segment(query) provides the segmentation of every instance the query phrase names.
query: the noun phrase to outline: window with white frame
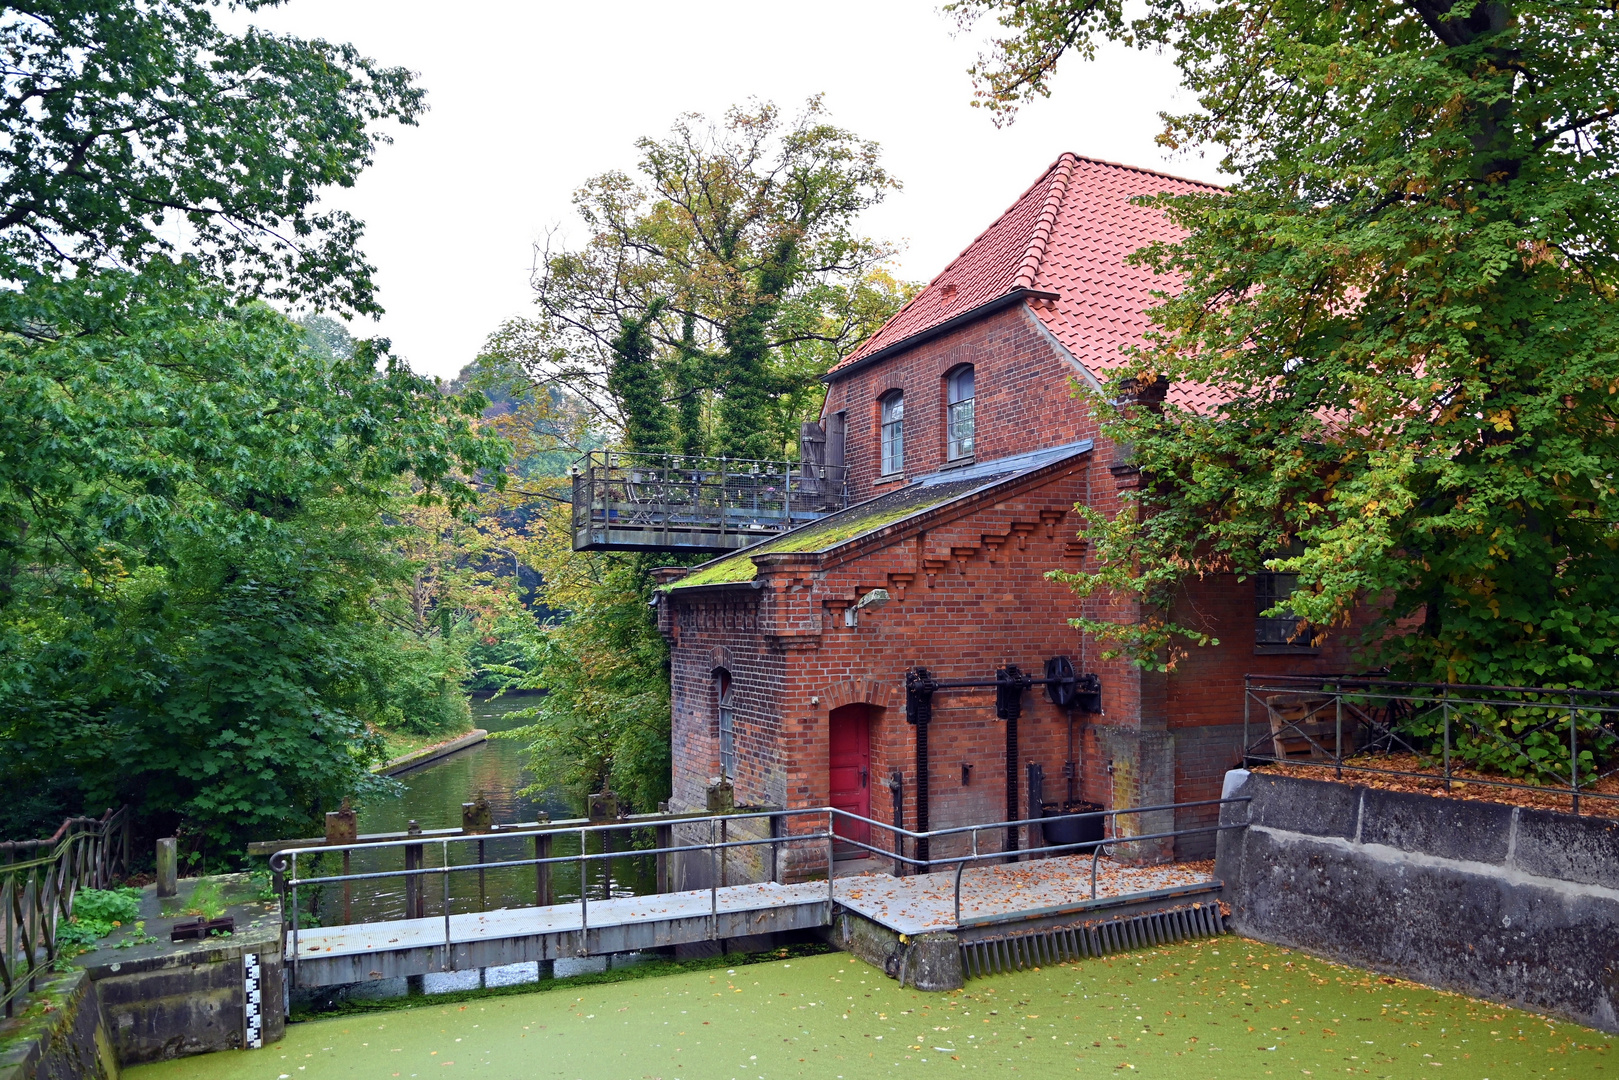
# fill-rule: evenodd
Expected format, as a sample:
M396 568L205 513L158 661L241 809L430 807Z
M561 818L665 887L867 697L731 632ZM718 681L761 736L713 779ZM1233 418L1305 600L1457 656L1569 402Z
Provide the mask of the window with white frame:
M904 398L902 392L894 391L881 398L880 428L881 474L886 475L902 472L904 468Z
M947 379L947 458L952 461L974 457L974 368L970 365L964 365L950 373Z
M722 776L727 780L733 780L736 772L736 759L734 735L733 689L731 674L724 669L717 669L713 676L717 707L720 767Z

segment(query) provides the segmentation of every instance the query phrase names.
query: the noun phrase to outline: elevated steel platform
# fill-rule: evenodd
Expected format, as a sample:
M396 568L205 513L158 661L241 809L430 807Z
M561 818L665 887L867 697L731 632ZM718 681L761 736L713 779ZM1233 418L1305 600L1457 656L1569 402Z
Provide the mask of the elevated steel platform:
M649 551L721 553L748 547L790 528L816 521L847 506L845 468L792 462L634 454L617 451L587 453L573 468L573 547L579 551Z

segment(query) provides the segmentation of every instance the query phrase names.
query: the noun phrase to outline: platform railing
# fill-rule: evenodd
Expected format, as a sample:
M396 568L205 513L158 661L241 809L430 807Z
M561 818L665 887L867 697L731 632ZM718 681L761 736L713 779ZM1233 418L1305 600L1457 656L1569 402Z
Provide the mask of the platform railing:
M762 460L635 453L614 450L589 452L573 466L572 520L575 550L611 550L618 549L727 551L752 544L781 531L819 519L847 507L847 467L807 464L783 460Z
M1033 857L1057 857L1087 853L1091 855L1091 878L1089 901L1096 901L1098 859L1118 846L1212 834L1247 827L1245 822L1140 833L1120 834L1117 822L1122 817L1250 803L1249 796L1084 812L952 827L917 833L829 807L830 814L880 828L899 840L926 841L931 852L933 841L951 836L971 835L971 851L966 855L923 859L902 855L899 842L889 851L839 834L839 842L904 864L926 874L937 867L954 867L953 910L957 928L970 924L961 918L961 893L963 874L968 865ZM980 851L979 836L986 832L993 834L1021 827L1048 827L1065 822L1099 822L1112 825L1111 836L1068 844L1050 844L1014 851ZM1031 916L1046 913L1044 909L1022 909L997 916Z
M451 876L531 866L542 883L550 867L575 863L580 869L580 934L589 929L591 900L584 870L589 864L635 856L693 855L705 858L709 867L709 918L717 937L721 889L727 887L728 852L765 846L770 854L769 878L776 879L784 846L809 846L817 855L796 865L796 873L825 868L828 904L835 902L836 846L853 847L899 863L919 873L954 868L954 916L958 928L973 921L961 919L961 882L966 867L990 861L1091 854L1091 902L1097 899L1097 860L1119 847L1245 828L1245 822L1132 834L1119 831L1119 818L1248 803L1245 796L948 827L919 833L833 807L758 810L727 814L669 814L591 824L565 823L499 827L494 833L416 835L387 839L367 838L347 845L293 846L276 851L268 862L283 900L283 916L296 982L301 925L299 890L338 885L347 890L358 884L388 879L421 882L415 892L420 901L430 880L439 881L440 911L430 917L419 907L407 917L441 919L446 949L453 945ZM1111 836L1076 843L1050 844L1014 852L980 850L979 837L1013 828L1099 820L1112 823ZM402 849L406 868L357 873L300 875L299 862L330 851ZM450 854L455 847L497 839L530 839L535 856L485 861L480 846L478 861L456 864ZM905 846L961 835L971 836L970 852L925 859L904 854ZM656 825L660 841L652 848L613 850L611 836ZM769 820L769 835L732 839L732 828L739 822ZM893 839L892 849L850 838L849 831L877 829ZM551 841L566 834L578 837L578 854L548 855ZM673 828L706 833L706 839L693 843L673 843ZM429 845L440 849L440 866L423 866L420 852ZM1044 908L1002 914L1011 917L1043 914ZM537 902L547 896L543 883L536 888ZM601 850L590 852L591 838L599 838Z
M1410 682L1354 675L1248 676L1244 682L1244 760L1330 770L1340 779L1345 771L1426 781L1449 790L1453 782L1567 799L1569 810L1579 815L1583 799L1606 802L1610 814L1619 803L1619 791L1597 786L1619 774L1619 692L1572 688ZM1400 768L1414 759L1419 768Z
M70 918L75 894L80 887L104 888L129 870L130 812L128 807L106 811L100 818L76 817L65 819L52 836L42 840L0 842L0 1004L6 1017L13 1016L16 1001L36 988L38 976L51 969L58 959L58 927Z
M283 904L283 919L290 942L294 986L298 979L300 924L298 892L301 888L403 878L424 881L436 877L441 880L441 913L445 949L453 947L451 874L530 866L542 877L546 868L571 862L580 866L580 935L588 932L590 903L584 868L589 863L635 856L665 856L677 854L706 854L710 865L710 916L712 937L718 937L719 889L725 887L725 854L731 850L764 846L775 852L783 845L810 843L824 848L828 904L834 899L835 877L834 837L830 807L798 810L768 810L705 816L666 815L663 825L707 826L708 841L694 844L670 844L653 848L615 851L604 841L601 851L589 852L591 836L607 838L616 833L648 827L646 821L617 821L581 826L518 828L502 828L494 833L439 836L429 841L416 837L351 845L370 851L398 848L407 851L406 869L299 877L298 858L325 853L333 848L290 847L277 852L268 861L278 892L289 901ZM492 839L533 839L539 852L544 843L565 832L578 834L580 846L579 854L451 864L451 845L477 844ZM731 822L772 819L772 836L728 839ZM786 818L825 818L825 827L816 831L776 835L774 823ZM428 844L441 848L440 867L410 867L408 851Z

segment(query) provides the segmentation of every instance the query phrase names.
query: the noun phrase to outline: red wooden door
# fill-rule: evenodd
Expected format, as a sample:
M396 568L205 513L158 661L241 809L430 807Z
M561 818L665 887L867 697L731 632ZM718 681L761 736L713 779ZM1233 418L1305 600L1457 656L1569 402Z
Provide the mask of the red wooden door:
M869 818L871 813L869 720L868 705L852 704L833 710L829 720L829 803L835 808ZM870 843L870 829L866 824L839 817L835 819L835 830L837 834L862 843Z

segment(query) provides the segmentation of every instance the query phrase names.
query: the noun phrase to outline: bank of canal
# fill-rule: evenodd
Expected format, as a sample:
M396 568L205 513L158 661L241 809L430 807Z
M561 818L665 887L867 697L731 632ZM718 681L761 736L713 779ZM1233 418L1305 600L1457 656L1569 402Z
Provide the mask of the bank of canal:
M488 1080L590 1080L814 1077L828 1080L984 1072L1045 1076L1132 1076L1174 1080L1345 1075L1385 1078L1450 1077L1471 1080L1613 1075L1611 1038L1599 1032L1330 963L1260 943L1227 937L971 981L965 991L934 995L908 990L847 954L833 954L589 986L558 982L539 992L359 1014L289 1025L286 1040L262 1051L216 1054L125 1070L126 1080L441 1080L469 1070Z

